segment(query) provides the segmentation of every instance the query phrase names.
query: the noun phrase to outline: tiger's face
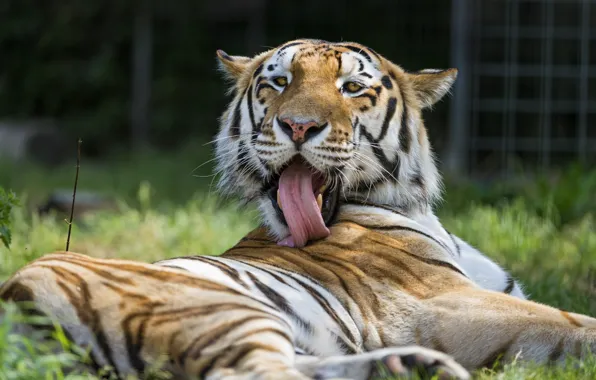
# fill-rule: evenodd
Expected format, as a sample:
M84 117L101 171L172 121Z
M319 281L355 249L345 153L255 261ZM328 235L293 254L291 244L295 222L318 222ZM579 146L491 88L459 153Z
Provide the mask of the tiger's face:
M327 236L343 199L356 199L408 209L416 208L424 210L439 196L440 181L421 116L421 110L434 104L448 92L457 74L456 70L426 70L412 73L406 72L371 49L355 43L333 43L316 40L295 40L251 58L228 55L222 51L217 52L221 68L233 82L232 92L236 95L221 119L221 128L216 141L216 156L221 177L219 186L222 193L239 195L246 201L257 201L265 223L281 244L303 247L309 241Z

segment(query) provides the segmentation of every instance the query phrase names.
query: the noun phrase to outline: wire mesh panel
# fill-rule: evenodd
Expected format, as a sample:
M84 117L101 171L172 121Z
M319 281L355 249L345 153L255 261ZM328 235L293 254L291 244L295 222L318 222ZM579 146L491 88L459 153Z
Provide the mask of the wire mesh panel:
M588 163L596 162L596 31L589 28L596 20L596 0L485 0L468 2L472 8L469 19L473 38L471 44L470 113L467 146L467 167L472 175L481 176L510 175L521 169L542 170L564 165L577 160Z

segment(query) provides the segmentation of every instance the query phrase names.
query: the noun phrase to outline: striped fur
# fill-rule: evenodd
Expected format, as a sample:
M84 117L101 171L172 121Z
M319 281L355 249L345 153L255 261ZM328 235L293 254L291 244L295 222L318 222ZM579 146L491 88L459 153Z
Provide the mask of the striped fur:
M526 299L518 283L494 262L443 228L431 207L439 197L440 181L420 112L438 101L449 89L456 76L456 70L426 70L410 74L363 45L298 39L252 58L232 56L218 51L222 69L233 82L234 99L224 114L216 148L223 194L232 194L259 205L265 223L219 257L187 256L148 264L119 260L103 260L66 252L50 254L22 268L0 288L1 300L34 301L40 311L55 316L74 341L90 348L94 366L110 365L119 376L144 374L148 366L160 362L179 378L242 379L371 378L380 362L395 374L408 374L416 368L428 370L427 375L442 370L457 378L469 378L466 371L513 359L543 362L560 362L568 355L582 357L582 348L596 349L596 319L551 308ZM323 174L342 195L330 226L331 235L296 249L276 244L289 230L266 194L271 180L297 153ZM287 114L327 126L323 132L298 148L282 133L276 119ZM346 81L357 81L363 88L350 94L341 90ZM289 84L280 87L274 79L283 75Z

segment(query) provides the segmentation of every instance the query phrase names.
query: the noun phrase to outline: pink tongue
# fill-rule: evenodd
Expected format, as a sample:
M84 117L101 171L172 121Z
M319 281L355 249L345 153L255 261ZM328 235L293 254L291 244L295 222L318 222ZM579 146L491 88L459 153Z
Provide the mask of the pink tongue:
M321 213L316 202L313 186L320 186L323 184L313 179L313 173L302 163L296 162L282 172L279 182L279 192L281 205L284 216L290 230L290 235L277 244L295 247L304 247L308 241L322 238L329 236L330 232L324 223Z

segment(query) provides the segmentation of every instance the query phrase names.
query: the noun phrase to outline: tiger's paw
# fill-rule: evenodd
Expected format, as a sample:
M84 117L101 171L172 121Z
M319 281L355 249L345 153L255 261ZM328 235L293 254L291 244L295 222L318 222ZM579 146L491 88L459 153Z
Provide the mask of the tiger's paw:
M376 361L376 365L373 365L369 379L374 380L393 378L397 375L401 377L409 377L413 375L421 379L468 379L470 377L466 370L448 356L438 355L434 355L434 351L431 353L421 352L403 355L395 353L387 355L380 360Z
M310 374L314 379L319 380L341 379L376 380L385 378L406 377L416 376L421 379L437 378L442 379L470 379L469 373L449 356L440 352L416 346L401 347L381 349L362 354L333 357L322 359Z

